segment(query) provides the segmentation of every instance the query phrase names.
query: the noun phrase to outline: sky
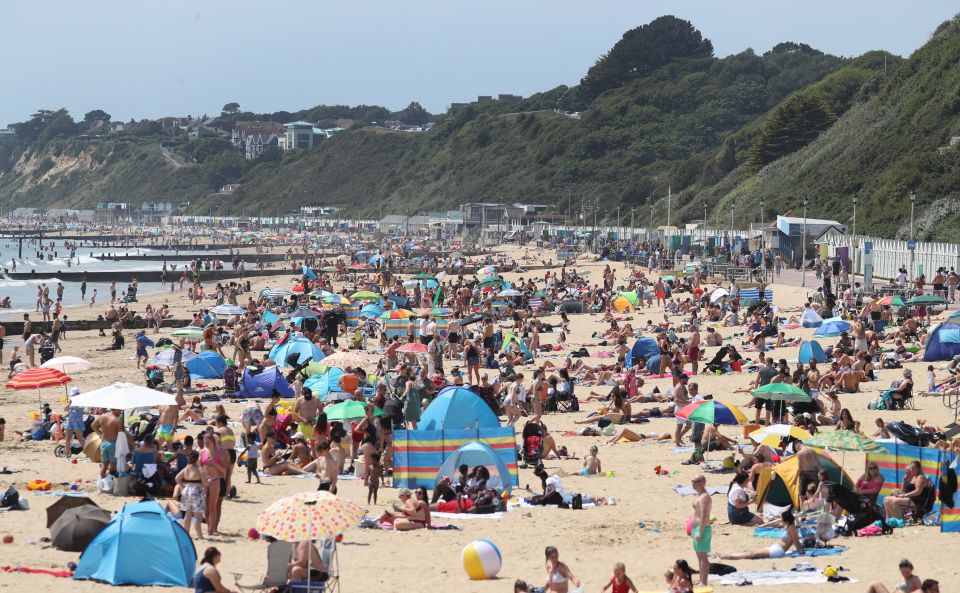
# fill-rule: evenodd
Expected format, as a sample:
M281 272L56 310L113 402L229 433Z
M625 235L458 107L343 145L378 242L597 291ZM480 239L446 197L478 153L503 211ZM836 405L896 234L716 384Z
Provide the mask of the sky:
M960 10L954 2L942 0L808 0L804 2L777 0L482 0L109 0L1 0L0 13L0 125L26 120L37 108L68 108L77 120L92 109L103 109L119 120L218 113L225 103L237 101L243 109L256 112L292 111L320 104L379 104L398 111L414 99L436 114L452 103L505 92L527 96L563 84L576 84L592 63L629 29L668 13L690 20L723 56L752 48L760 54L783 41L802 42L835 55L853 56L878 48L906 57L924 43L939 24Z

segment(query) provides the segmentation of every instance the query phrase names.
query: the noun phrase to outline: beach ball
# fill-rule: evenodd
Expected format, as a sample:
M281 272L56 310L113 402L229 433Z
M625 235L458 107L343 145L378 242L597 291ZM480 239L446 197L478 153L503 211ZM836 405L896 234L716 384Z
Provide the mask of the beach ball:
M462 560L465 572L471 580L484 580L496 577L502 567L502 559L500 551L494 543L485 539L480 539L472 542L465 547L462 552Z

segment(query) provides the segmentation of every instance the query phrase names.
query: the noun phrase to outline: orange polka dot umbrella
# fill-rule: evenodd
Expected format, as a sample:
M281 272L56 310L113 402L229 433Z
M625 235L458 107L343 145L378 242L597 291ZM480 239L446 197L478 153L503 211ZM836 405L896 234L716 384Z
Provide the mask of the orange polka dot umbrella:
M271 536L279 540L289 542L297 542L327 539L341 534L348 529L358 525L364 514L363 509L354 502L340 498L326 491L300 493L275 501L260 514L257 521L257 529L261 534Z

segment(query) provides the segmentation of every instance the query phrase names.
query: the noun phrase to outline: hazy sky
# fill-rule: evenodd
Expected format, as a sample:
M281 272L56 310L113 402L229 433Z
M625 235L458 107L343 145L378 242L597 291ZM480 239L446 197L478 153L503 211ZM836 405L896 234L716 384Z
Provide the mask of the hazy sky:
M432 112L442 112L450 102L474 99L479 94L516 93L524 96L562 84L575 84L591 64L629 29L668 13L690 20L712 42L719 57L752 47L759 53L782 41L804 42L830 53L851 56L876 48L906 56L923 44L938 25L959 9L945 0L809 0L802 2L779 0L480 0L87 0L0 0L0 125L26 119L36 109L66 107L79 119L86 111L101 107L118 119L218 113L225 102L236 101L250 111L295 110L319 104L381 104L396 110L416 99Z

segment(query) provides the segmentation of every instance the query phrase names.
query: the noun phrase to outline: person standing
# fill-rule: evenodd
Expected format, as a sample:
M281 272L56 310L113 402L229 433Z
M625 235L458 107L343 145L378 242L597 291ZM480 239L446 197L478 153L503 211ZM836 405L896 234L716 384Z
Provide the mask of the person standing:
M64 432L66 453L66 459L70 459L72 455L72 442L75 437L82 446L84 442L84 438L83 434L84 428L84 418L83 409L77 406L73 406L67 403L67 418L65 424ZM80 395L80 390L77 386L70 389L70 397L74 397Z
M123 429L119 418L122 410L114 409L97 417L91 426L92 430L100 437L100 477L104 478L109 473L115 473L117 462L116 451L117 439Z
M712 528L710 524L710 519L712 502L705 486L705 477L697 474L692 481L692 486L695 492L695 499L693 503L692 529L693 547L698 559L699 567L699 584L707 587L710 565L709 556L711 549Z

